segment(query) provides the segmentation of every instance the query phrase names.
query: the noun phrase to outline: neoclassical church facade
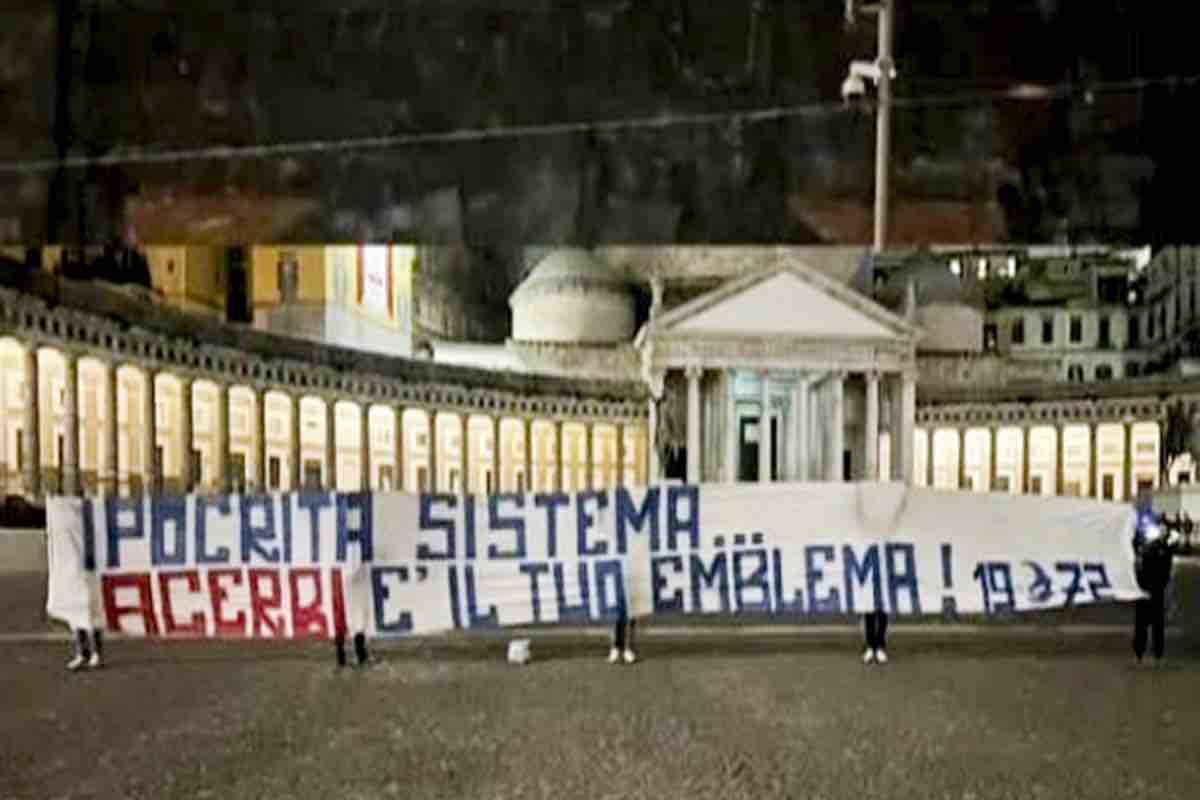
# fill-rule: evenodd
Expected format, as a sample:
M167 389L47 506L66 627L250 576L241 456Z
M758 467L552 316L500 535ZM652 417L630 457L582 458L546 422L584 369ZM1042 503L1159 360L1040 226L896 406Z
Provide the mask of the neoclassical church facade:
M929 318L911 288L892 309L868 297L861 250L787 247L611 247L592 250L550 249L534 260L510 299L511 335L500 344L404 334L412 350L399 356L300 337L272 327L274 319L298 319L271 309L277 286L256 306L254 326L233 325L147 304L145 298L99 286L58 281L48 272L0 274L0 484L1 493L269 490L309 487L479 493L631 485L666 479L706 482L892 480L949 489L1088 495L1119 501L1160 482L1159 432L1168 402L1200 396L1189 381L1124 381L1107 385L977 388L932 383L923 349ZM349 254L344 272L327 265L320 280L302 274L319 305L325 280L337 285L350 345L381 315L393 326L408 302L417 318L421 297L392 295L392 257L357 261ZM287 271L255 262L252 282L274 281Z

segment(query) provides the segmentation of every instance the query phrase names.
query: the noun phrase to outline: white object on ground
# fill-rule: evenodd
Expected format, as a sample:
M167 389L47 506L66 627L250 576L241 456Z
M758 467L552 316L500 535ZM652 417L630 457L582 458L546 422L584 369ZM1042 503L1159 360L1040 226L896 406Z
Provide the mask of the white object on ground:
M524 665L531 660L530 639L518 639L510 641L508 649L507 658L509 663Z

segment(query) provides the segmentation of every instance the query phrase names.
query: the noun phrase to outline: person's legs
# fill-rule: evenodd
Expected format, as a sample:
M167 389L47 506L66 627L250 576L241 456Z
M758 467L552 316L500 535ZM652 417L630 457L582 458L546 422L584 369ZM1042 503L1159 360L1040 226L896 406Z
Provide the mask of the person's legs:
M886 648L887 647L886 638L888 623L888 616L886 612L876 612L875 635L876 660L880 663L886 663L888 659Z
M67 669L71 671L79 670L88 664L91 654L89 644L88 632L84 629L80 628L75 630L75 642L76 652L72 659L68 662Z
M1147 643L1147 629L1149 622L1149 606L1151 601L1147 599L1138 599L1135 603L1135 618L1134 653L1139 663L1143 660Z
M864 663L873 663L875 659L876 642L875 625L875 613L868 613L863 615L863 620L865 647L863 658Z
M612 642L608 658L609 663L619 663L625 644L625 630L627 618L623 610L618 616L614 626Z
M636 618L630 618L627 623L623 656L626 663L631 664L636 661L636 656L634 650L634 639L637 621Z
M88 661L88 667L94 669L102 667L102 631L98 629L92 631L91 635L92 641L92 648L90 657Z
M340 632L335 635L335 642L337 666L340 668L346 665L345 634Z
M1153 649L1156 661L1162 659L1165 651L1165 592L1159 591L1152 594L1151 601L1151 618L1149 622L1151 628Z
M354 643L357 662L360 666L366 664L368 660L368 655L366 645L365 633L357 633L354 638Z

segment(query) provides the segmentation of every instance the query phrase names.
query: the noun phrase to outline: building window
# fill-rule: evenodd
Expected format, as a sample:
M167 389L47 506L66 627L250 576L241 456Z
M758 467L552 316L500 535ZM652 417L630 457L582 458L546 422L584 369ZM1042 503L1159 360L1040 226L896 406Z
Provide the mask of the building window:
M1128 320L1128 348L1139 348L1139 321L1137 316L1130 316Z
M1113 375L1113 371L1111 366L1107 364L1101 364L1096 367L1095 374L1096 381L1107 381L1112 379Z
M1147 319L1146 333L1148 341L1153 341L1155 337L1155 315L1152 308L1147 315L1146 321Z
M1106 315L1099 318L1098 339L1098 346L1102 349L1109 349L1111 346L1110 335L1111 337L1111 327L1110 318Z
M1011 336L1013 344L1024 344L1025 338L1025 328L1023 318L1014 321L1012 327L1012 334Z
M985 352L990 352L995 351L997 344L997 325L993 323L986 323L983 329L983 344Z
M281 459L277 456L271 456L268 463L269 467L269 485L271 489L277 489L281 488Z
M1069 333L1071 343L1080 343L1082 340L1082 318L1079 316L1073 316L1070 318Z
M1068 366L1068 373L1067 377L1069 382L1082 382L1084 373L1082 365L1073 364Z
M1126 377L1135 378L1139 376L1140 372L1140 365L1136 362L1131 362L1126 365L1125 371Z
M1053 343L1054 333L1053 329L1054 325L1053 317L1044 317L1042 320L1042 344L1049 344Z

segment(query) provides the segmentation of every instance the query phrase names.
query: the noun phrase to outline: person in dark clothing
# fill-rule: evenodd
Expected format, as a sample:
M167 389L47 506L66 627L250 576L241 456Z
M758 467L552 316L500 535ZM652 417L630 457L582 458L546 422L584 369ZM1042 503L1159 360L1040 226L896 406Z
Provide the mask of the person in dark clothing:
M368 662L368 654L366 646L366 639L364 633L359 633L354 635L354 646L357 665L362 666ZM344 632L338 632L335 638L335 642L337 662L339 668L343 667L347 664L346 647L346 637Z
M1134 650L1138 663L1142 663L1147 647L1148 633L1152 636L1155 661L1160 663L1165 651L1165 606L1166 592L1169 584L1174 554L1180 538L1178 533L1165 527L1164 520L1149 513L1140 516L1135 532L1134 543L1136 576L1139 586L1149 596L1138 599L1135 604Z
M68 670L73 672L84 668L93 669L99 669L102 665L102 634L98 628L91 631L81 628L75 631L76 639L76 653L67 666Z
M615 664L623 660L627 664L632 664L636 662L636 656L634 650L634 635L636 627L636 618L630 618L623 608L614 626L613 643L608 658L608 663Z
M863 663L868 664L873 663L886 664L888 660L886 649L886 636L888 624L888 616L886 612L878 611L864 615L865 650L863 656Z

